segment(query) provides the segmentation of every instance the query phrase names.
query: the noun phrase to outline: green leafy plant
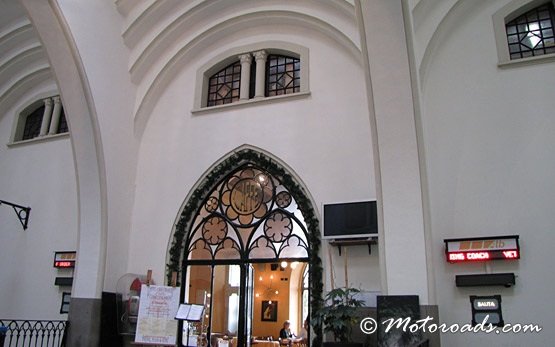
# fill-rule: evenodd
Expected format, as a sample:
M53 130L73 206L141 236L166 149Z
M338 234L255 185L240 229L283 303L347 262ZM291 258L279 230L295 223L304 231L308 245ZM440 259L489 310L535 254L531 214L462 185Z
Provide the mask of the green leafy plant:
M323 305L314 313L316 320L316 324L324 325L324 332L332 332L335 342L350 342L351 338L352 326L357 323L356 309L364 306L364 302L355 297L360 291L359 289L346 287L344 288L337 288L332 290L326 294Z

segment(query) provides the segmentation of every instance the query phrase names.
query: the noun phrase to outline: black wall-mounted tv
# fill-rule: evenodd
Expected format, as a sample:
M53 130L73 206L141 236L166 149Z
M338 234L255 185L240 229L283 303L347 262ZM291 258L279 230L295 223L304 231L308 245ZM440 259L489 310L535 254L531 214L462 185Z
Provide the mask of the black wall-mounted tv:
M377 209L376 201L364 201L360 202L323 204L324 239L361 238L372 236L377 236L378 232Z

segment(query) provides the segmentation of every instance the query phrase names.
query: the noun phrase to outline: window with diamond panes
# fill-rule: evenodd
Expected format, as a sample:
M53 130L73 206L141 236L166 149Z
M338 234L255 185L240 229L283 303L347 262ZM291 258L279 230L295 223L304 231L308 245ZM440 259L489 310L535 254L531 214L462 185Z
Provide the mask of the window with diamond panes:
M221 70L212 76L209 81L207 106L213 106L227 104L235 102L239 100L240 83L241 75L241 63L238 61Z
M533 9L525 13L506 24L506 28L510 57L512 59L517 59L548 54L555 53L554 20L554 11L553 4L550 2Z
M266 78L266 96L272 96L296 93L300 91L300 59L292 57L280 55L269 55L267 59Z
M23 133L21 140L26 140L34 138L39 136L40 131L45 107L46 106L42 105L37 108L30 114L25 118L25 123Z

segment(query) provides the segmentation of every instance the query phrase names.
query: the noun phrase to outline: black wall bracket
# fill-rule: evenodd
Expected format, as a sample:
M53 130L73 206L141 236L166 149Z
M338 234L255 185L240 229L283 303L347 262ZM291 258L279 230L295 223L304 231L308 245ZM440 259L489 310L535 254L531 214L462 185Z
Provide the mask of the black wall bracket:
M24 230L26 230L28 225L29 217L31 209L30 207L26 207L6 201L2 200L0 200L0 205L4 204L7 205L11 206L14 210L19 219L22 226Z
M371 245L373 244L377 244L377 237L367 237L367 238L345 239L329 240L329 244L338 248L339 255L340 257L342 252L341 250L342 246L366 245L368 246L368 251L370 255L371 253Z
M456 275L456 286L459 287L490 286L499 286L510 287L515 285L515 273L496 273L494 274L482 274L460 275Z

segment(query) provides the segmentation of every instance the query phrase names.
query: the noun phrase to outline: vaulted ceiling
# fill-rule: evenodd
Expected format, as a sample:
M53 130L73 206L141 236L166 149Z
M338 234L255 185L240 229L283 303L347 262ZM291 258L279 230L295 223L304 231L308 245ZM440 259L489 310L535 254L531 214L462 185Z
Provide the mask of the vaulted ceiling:
M0 115L3 116L4 112L14 105L19 103L30 102L33 97L48 90L56 89L55 82L48 59L38 36L24 10L19 4L17 0L1 0L0 5L0 110L4 111Z

